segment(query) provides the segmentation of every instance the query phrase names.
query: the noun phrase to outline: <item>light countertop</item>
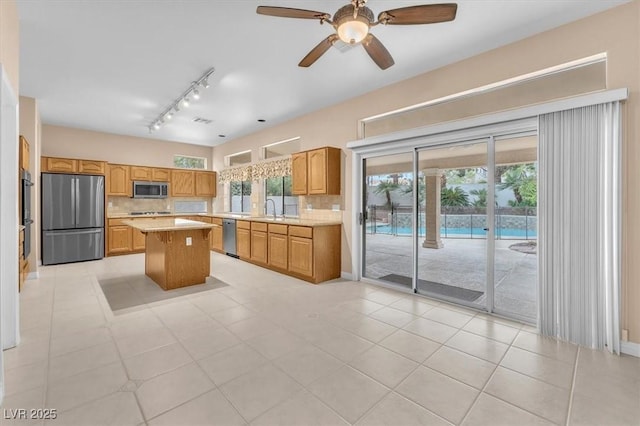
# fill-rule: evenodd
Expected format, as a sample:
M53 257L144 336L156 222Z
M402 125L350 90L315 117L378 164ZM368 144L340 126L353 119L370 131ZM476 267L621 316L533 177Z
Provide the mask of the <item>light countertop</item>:
M134 220L128 219L123 220L122 223L143 232L152 232L175 231L190 229L206 229L213 228L214 225L207 223L178 218L158 218L154 219L146 218Z
M114 214L109 214L107 218L116 219L135 219L136 223L141 222L145 219L152 219L153 223L163 219L172 220L178 217L183 216L217 218L230 219L268 223L274 223L278 224L306 226L312 227L338 225L342 225L342 221L338 220L305 219L285 217L287 218L278 217L274 219L270 216L254 216L231 213L177 213L165 214L143 215L133 215L126 213L118 213ZM130 226L134 226L127 223Z

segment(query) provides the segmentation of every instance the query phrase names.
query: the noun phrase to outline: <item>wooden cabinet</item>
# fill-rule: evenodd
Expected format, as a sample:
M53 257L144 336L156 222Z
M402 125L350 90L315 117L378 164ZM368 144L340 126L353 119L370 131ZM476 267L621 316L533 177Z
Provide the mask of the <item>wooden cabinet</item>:
M341 183L341 150L333 147L326 147L299 153L292 154L292 193L296 195L340 195Z
M240 258L247 259L251 259L251 237L250 222L246 221L236 220L236 253Z
M112 164L108 164L107 183L107 195L116 196L132 196L132 187L130 179L130 166L126 165Z
M211 231L210 249L220 252L223 252L223 237L222 218L211 218L211 222L214 226Z
M108 226L108 244L107 253L108 255L129 253L133 250L132 233L132 228L126 225Z
M197 196L216 197L216 173L207 171L194 171L195 177L195 195Z
M19 146L19 168L23 170L29 170L30 148L28 141L22 135L19 138L20 145Z
M194 171L188 170L177 170L173 169L175 170L171 170L171 174L170 187L171 195L175 197L188 196L195 196Z
M130 179L133 181L152 181L152 168L148 167L138 166L130 166Z
M52 172L69 173L73 173L77 172L78 168L78 160L74 159L51 157L42 157L41 166L42 172Z
M289 254L289 263L288 267L289 271L311 277L313 277L313 240L310 238L305 238L293 236L289 236L288 240L289 244L288 250Z
M268 262L268 242L267 225L266 223L252 222L251 225L251 260L258 263L267 264Z
M41 172L58 173L76 173L81 174L104 175L106 170L106 162L96 160L63 158L53 157L41 157Z
M146 242L146 235L139 230L137 229L131 228L132 236L132 251L143 251L145 250Z
M103 175L105 174L106 166L106 162L102 161L90 160L78 160L78 173L86 174Z
M170 169L162 168L152 168L151 171L151 181L165 182L169 182L170 180Z
M292 194L297 195L307 195L307 152L302 152L300 153L296 153L292 155Z
M286 270L288 265L287 225L273 224L268 224L268 247L269 253L268 260L268 264L272 267Z

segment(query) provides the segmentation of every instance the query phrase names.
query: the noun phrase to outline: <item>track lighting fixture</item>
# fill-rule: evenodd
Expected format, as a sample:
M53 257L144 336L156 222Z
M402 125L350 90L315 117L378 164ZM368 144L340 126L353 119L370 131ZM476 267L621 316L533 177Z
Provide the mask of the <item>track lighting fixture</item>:
M211 87L207 79L214 73L215 69L213 67L208 70L196 80L191 83L187 89L166 108L152 121L148 128L150 133L160 128L167 121L172 119L173 115L181 110L181 108L185 108L189 106L191 100L189 96L196 100L200 99L200 93L197 86L201 86L205 89Z

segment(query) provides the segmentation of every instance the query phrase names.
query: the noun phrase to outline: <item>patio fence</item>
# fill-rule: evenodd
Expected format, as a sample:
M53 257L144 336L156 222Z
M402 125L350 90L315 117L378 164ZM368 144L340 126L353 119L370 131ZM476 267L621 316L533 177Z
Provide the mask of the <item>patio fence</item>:
M486 238L487 233L485 229L487 225L485 209L478 207L462 207L442 206L441 211L441 238ZM369 205L367 209L367 220L366 229L368 234L385 234L397 236L408 236L412 234L413 222L413 206L391 205ZM495 207L495 234L497 239L520 239L524 240L537 239L537 209L533 207ZM424 207L419 207L419 214L418 235L423 238L426 234Z

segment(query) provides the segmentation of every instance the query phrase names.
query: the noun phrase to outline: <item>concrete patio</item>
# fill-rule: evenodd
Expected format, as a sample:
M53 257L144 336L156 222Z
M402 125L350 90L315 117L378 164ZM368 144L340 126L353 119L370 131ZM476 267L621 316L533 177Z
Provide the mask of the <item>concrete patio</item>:
M419 247L418 256L418 278L424 280L461 288L485 292L486 274L486 239L443 238L444 248L436 249ZM521 253L508 247L523 240L496 240L495 261L495 308L501 312L515 314L520 317L527 317L534 323L537 316L537 255ZM365 277L377 279L392 274L412 277L412 253L413 239L408 236L397 236L382 234L366 234L366 246ZM482 295L472 303L484 308L486 302L486 295Z

